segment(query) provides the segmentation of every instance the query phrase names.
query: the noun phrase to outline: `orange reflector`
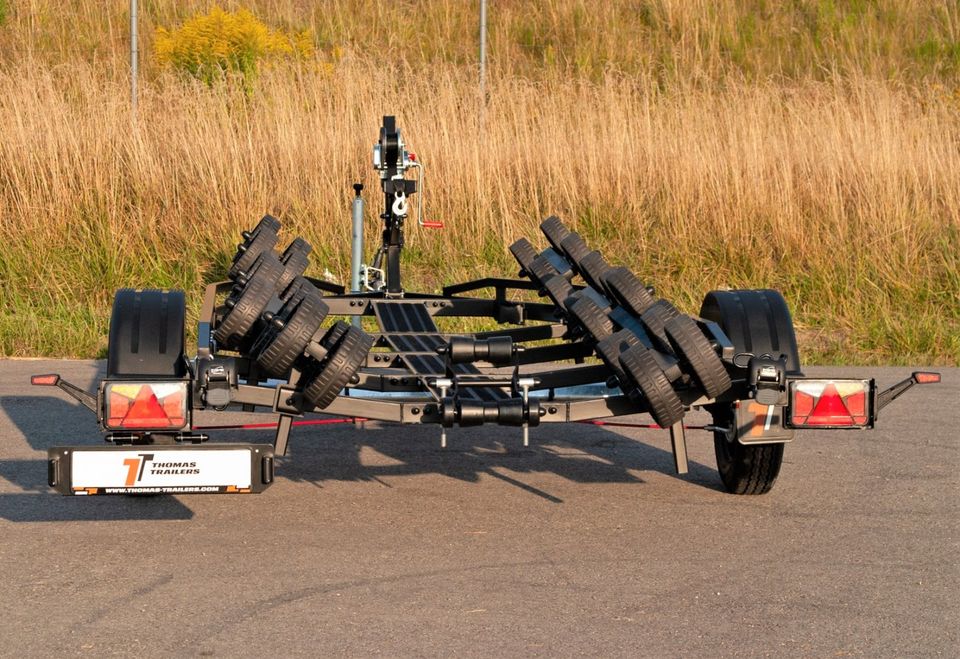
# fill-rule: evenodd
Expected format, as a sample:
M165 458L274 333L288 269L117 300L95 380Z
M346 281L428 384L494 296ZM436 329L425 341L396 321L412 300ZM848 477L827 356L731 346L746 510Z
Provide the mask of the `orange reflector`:
M45 374L43 375L35 375L31 376L31 384L37 386L55 386L58 384L60 377L58 374Z
M919 384L941 383L941 374L934 372L916 372L913 375L914 380Z
M187 423L187 409L188 399L186 382L161 382L147 383L113 382L106 384L104 392L104 426L109 429L150 430L176 430L184 427Z
M872 404L870 380L795 380L790 384L790 423L794 427L845 428L867 427L870 423Z

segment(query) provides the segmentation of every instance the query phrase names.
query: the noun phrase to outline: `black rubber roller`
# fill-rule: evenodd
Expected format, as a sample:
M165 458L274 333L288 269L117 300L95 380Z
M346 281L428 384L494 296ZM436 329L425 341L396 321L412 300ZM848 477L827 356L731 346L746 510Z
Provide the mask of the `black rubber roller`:
M666 352L672 352L672 348L665 330L665 327L668 321L680 315L678 310L671 304L665 300L660 299L648 308L640 315L640 319L651 338L658 342L660 348Z
M275 293L273 281L255 277L244 286L237 286L226 302L227 311L214 331L214 337L220 346L229 349L240 349L249 344L248 336Z
M243 242L239 244L228 273L228 278L235 279L239 273L249 270L258 256L263 253L272 251L277 243L280 224L278 220L269 215L265 215L254 229L248 232L242 232Z
M569 314L576 320L593 339L599 341L611 335L615 329L613 323L603 309L590 298L582 294L573 296L567 300Z
M606 291L616 302L634 315L639 316L655 303L655 299L636 275L629 269L623 266L610 268L602 276Z
M540 228L550 244L558 253L563 253L561 243L571 232L557 216L551 216L545 220L540 224Z
M624 371L647 402L648 410L655 421L662 427L667 428L681 420L685 412L683 404L649 349L643 346L637 346L629 349L620 356L620 361Z
M731 385L731 380L720 358L709 341L694 320L684 315L679 315L666 322L665 332L675 354L681 360L681 368L689 372L700 387L708 397L715 398L729 389Z
M585 281L598 292L605 293L605 283L604 278L606 274L612 267L602 256L599 251L594 250L590 252L579 261L579 266L581 274Z
M318 296L307 294L298 301L292 304L288 302L275 314L264 314L265 326L252 351L256 356L257 363L268 373L277 377L283 377L288 373L298 358L302 356L307 345L319 328L329 310L327 306Z
M631 381L626 376L620 362L620 357L622 353L636 345L640 345L640 341L633 332L625 329L616 332L597 343L596 348L597 355L614 374L625 392L631 385Z
M301 238L297 238L289 244L280 257L279 261L284 266L283 271L278 283L277 290L282 291L286 289L296 277L301 276L306 270L309 265L309 255L312 250L312 246L307 242Z
M591 251L586 244L582 237L577 232L572 232L561 241L561 249L567 260L570 264L577 272L581 272L579 262Z
M303 393L305 399L314 407L322 409L330 405L363 364L369 351L374 343L374 338L357 327L338 322L340 339L329 351L325 359L314 367L309 375Z

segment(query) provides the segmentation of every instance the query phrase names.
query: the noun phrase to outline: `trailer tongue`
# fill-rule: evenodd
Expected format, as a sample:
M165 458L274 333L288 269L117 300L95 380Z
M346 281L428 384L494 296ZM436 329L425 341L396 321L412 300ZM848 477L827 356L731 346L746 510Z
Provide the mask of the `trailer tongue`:
M695 406L710 411L719 475L728 492L760 495L774 486L785 447L798 429L870 429L885 406L915 385L939 382L939 374L920 372L882 391L872 379L804 378L791 319L783 296L772 290L709 291L697 317L683 314L626 267L611 265L555 216L540 225L549 246L541 251L524 238L509 247L520 267L520 279L486 278L445 287L441 295L408 292L400 284L400 258L411 197L422 190L422 164L405 146L393 117L385 117L373 158L384 197L382 244L370 266L357 263L354 292L304 275L312 247L299 237L277 255L280 222L268 215L243 235L226 280L207 286L198 325L197 357L188 360L184 348L185 298L181 291L123 289L116 293L110 327L107 371L94 396L52 374L32 376L33 385L57 387L97 414L107 445L51 448L49 454L49 484L63 494L246 493L262 491L274 481L274 458L285 454L291 428L306 413L322 412L342 417L439 426L441 446L447 446L447 429L491 423L519 428L524 446L529 442L529 428L544 423L583 422L644 413L670 432L678 474L687 472L685 413ZM277 416L274 445L216 443L192 420L194 409L264 409ZM458 335L443 333L435 320L447 317L486 317L502 325L498 330ZM369 334L358 321L366 316L379 329ZM418 225L437 229L441 223L424 221L418 204ZM413 169L419 180L404 178ZM474 295L492 289L490 298ZM532 291L545 301L530 301ZM359 201L362 186L353 186Z

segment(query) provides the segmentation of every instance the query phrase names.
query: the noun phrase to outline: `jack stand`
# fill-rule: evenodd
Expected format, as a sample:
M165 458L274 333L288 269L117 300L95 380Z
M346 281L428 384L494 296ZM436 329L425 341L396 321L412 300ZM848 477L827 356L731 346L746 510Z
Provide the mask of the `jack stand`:
M682 420L671 426L670 431L671 440L674 457L676 472L679 474L688 474L688 468L687 451L685 439L685 431Z

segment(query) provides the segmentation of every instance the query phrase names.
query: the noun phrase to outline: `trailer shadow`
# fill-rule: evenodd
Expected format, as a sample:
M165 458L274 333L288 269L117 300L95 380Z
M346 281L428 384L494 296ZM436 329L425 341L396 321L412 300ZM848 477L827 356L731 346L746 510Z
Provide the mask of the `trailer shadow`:
M387 478L437 473L466 482L477 482L481 476L489 476L556 504L563 499L532 484L532 475L548 472L575 483L644 483L638 472L653 471L710 489L721 490L715 469L691 460L688 475L676 476L671 452L604 427L576 424L542 426L531 431L531 447L523 448L519 428L486 427L449 430L448 449L439 449L439 427L393 425L369 422L363 430L350 424L295 429L291 437L289 455L278 462L278 478L322 486L324 481L370 481L385 484ZM24 490L16 494L0 494L0 518L21 521L103 519L189 519L193 513L175 498L129 499L122 504L75 502L75 498L52 494L46 484L46 460L0 460L0 477ZM82 406L57 395L0 397L0 409L20 432L25 442L36 452L61 444L100 445L102 438L94 416ZM273 442L273 432L260 430L243 432L212 431L213 441Z
M23 491L12 493L0 493L0 519L16 522L185 520L193 518L193 512L175 497L71 497L54 493L47 484L47 459L8 459L16 437L5 433L0 462L0 478ZM62 395L29 395L0 397L0 410L18 430L25 444L35 451L44 451L56 445L101 445L103 440L94 416L78 403L71 401Z
M722 489L714 468L690 460L688 475L676 475L671 452L601 427L578 424L540 428L532 434L530 448L522 447L519 429L498 428L457 429L450 432L446 449L439 448L439 428L372 424L370 428L361 431L350 426L326 427L323 431L294 432L288 457L278 467L278 477L319 485L330 480L366 480L384 483L383 478L436 473L467 482L477 482L482 475L491 476L555 503L563 500L524 481L523 474L551 473L570 481L584 483L644 483L637 471L653 471L718 491Z

